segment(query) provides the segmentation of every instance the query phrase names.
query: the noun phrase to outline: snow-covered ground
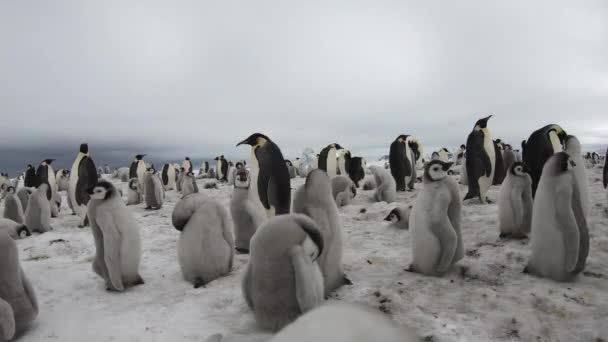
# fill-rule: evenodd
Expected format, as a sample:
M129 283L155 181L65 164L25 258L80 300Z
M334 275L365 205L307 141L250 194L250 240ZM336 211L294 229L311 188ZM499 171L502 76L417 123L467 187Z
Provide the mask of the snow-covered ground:
M601 185L601 169L589 170L592 205L590 220L591 247L586 270L573 283L560 283L521 274L530 253L529 241L502 241L498 239L496 204L483 205L471 203L463 206L463 233L466 255L457 268L441 279L405 272L411 259L411 242L409 232L388 227L382 219L396 204L372 203L370 191L360 190L353 204L340 209L344 227L344 261L346 272L354 284L340 289L332 296L337 300L367 304L378 309L394 320L413 327L430 341L608 341L608 218L605 192ZM90 228L79 229L77 217L72 215L65 201L59 218L52 220L54 231L18 241L21 263L36 291L40 305L40 315L20 341L203 341L214 333L223 333L227 341L268 341L271 335L256 328L255 320L243 300L240 285L249 255L237 255L233 272L228 276L212 282L204 288L195 289L181 277L176 246L179 232L172 227L170 219L173 208L180 197L175 191L169 191L164 207L158 211L146 211L143 204L131 208L141 228L143 251L141 274L147 283L120 293L106 292L103 281L90 270L94 244ZM221 184L218 189L205 190L200 183L199 189L228 207L232 188ZM414 193L399 193L399 203L409 203L416 197ZM496 200L499 188L492 187L488 196ZM304 183L304 178L291 183L294 188ZM127 184L111 180L125 189ZM461 196L466 189L461 186Z

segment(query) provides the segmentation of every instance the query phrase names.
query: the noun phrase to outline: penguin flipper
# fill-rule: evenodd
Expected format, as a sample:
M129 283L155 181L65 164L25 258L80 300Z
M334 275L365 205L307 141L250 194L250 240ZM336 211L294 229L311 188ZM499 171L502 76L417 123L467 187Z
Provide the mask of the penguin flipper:
M23 269L20 270L21 276L21 277L24 287L25 293L29 299L32 305L37 315L38 311L38 303L36 295L31 285L31 284L23 271Z
M437 261L435 268L438 273L444 273L452 264L457 247L457 235L454 229L448 219L445 217L439 220L433 220L430 225L431 231L438 239L440 246L440 255ZM440 213L435 211L432 215L444 215L446 214Z
M1 298L0 299L0 337L7 341L11 340L15 334L16 326L14 318L14 313L12 308L10 304Z
M242 281L242 290L244 298L249 308L253 310L254 308L252 299L251 294L251 289L250 289L252 273L251 265L249 264L246 269L245 274Z
M312 282L315 278L313 274L313 268L317 267L306 254L301 245L294 245L289 249L288 254L291 260L292 266L294 271L296 296L299 306L303 313L312 309L324 300L324 293L317 293L316 289Z
M573 272L577 265L579 256L580 236L578 225L572 207L572 192L568 189L558 189L555 196L557 221L562 232L564 245L565 257L565 270L568 272Z
M229 270L232 270L233 264L234 255L235 243L233 232L233 227L228 223L230 222L227 211L222 207L218 206L218 210L221 218L222 228L222 235L225 241L228 245L230 249L231 253L229 261Z
M97 222L102 232L103 238L104 262L107 268L109 281L117 291L124 291L124 286L122 281L120 253L121 239L120 233L113 220L112 216L108 213L106 214L98 214L97 218Z

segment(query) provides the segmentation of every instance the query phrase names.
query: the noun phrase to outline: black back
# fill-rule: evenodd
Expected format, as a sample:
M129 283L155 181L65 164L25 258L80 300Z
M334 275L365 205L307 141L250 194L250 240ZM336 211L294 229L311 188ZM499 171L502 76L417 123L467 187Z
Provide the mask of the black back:
M167 185L168 183L168 172L169 164L165 164L163 165L162 174L162 179L163 185Z
M79 162L78 173L78 179L76 187L76 191L75 195L76 199L76 203L79 205L86 205L90 199L90 195L88 194L88 190L96 185L98 180L96 167L94 161L90 157L86 156Z
M49 201L52 197L52 191L48 178L48 165L45 165L41 164L40 166L39 164L37 171L36 170L37 183L36 187L40 186L42 184L47 184L47 198Z
M405 176L411 176L412 172L412 166L409 160L406 155L405 142L400 142L399 137L390 145L389 158L389 163L392 174L396 182L396 191L406 191Z
M466 145L466 165L468 181L468 192L465 197L465 199L469 199L481 196L478 182L478 180L484 173L487 178L491 175L492 167L491 160L484 147L484 135L483 131L473 130L468 137Z
M322 149L319 154L318 159L318 168L326 172L327 172L327 158L329 150L332 148L331 145L328 145L328 146Z
M603 182L604 188L608 188L608 147L605 156L605 158L603 170Z
M532 194L534 197L541 176L544 165L549 158L554 154L553 148L549 139L549 134L552 125L548 125L533 132L525 143L522 142L522 161L529 167L532 180Z
M228 173L229 166L226 160L222 155L220 158L220 163L221 169L223 176L221 180L223 181L227 181Z
M30 165L28 165L29 169L26 169L24 181L24 186L27 187L37 187L39 184L38 175L37 177L36 171L34 167Z
M291 193L290 178L287 166L284 161L285 160L279 148L275 143L268 139L266 143L255 150L255 155L259 163L259 172L257 184L258 186L258 193L262 204L268 210L271 206L275 207L275 211L276 215L289 214L291 203Z
M357 188L359 188L359 181L363 180L365 176L365 173L362 164L362 158L360 157L352 157L348 165L347 169L348 175L350 178L354 183Z
M499 147L499 144L496 140L492 143L494 144L495 156L495 171L492 185L499 185L503 182L506 175L506 170L504 164L503 155Z

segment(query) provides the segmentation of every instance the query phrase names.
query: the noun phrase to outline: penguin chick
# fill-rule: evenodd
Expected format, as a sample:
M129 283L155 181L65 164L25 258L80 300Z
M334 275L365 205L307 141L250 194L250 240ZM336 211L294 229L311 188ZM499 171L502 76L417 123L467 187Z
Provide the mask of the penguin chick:
M142 196L141 191L139 187L139 182L137 178L131 178L128 183L127 201L127 205L136 205L141 203L142 201Z
M527 168L522 162L513 162L501 187L498 200L499 229L501 238L511 237L516 238L525 238L530 231L533 204L532 201L532 181Z
M18 223L24 223L24 213L23 208L21 202L15 193L15 189L12 185L7 188L7 195L5 199L4 209L3 216L5 218L10 219Z
M374 177L377 186L376 190L374 194L374 200L378 202L383 202L391 203L395 202L396 198L396 183L394 179L391 174L384 169L380 167L376 166L371 166L370 169Z
M15 239L15 240L29 236L31 236L31 232L29 230L24 224L15 222L15 221L6 218L2 218L0 221L0 231L4 231L8 233L11 238Z
M257 229L266 219L266 214L262 205L258 202L251 199L249 195L251 178L250 180L249 172L244 167L238 170L234 179L234 189L230 204L230 211L233 219L234 225L235 240L236 250L242 253L248 253L251 239Z
M331 183L333 196L338 207L342 207L351 203L353 199L357 193L356 187L353 181L347 176L336 176L331 179Z
M413 206L409 205L404 207L400 206L394 208L383 221L390 221L391 225L397 228L407 230L409 229L409 219L411 210Z
M186 196L192 193L198 193L199 191L197 183L193 173L191 172L187 172L184 176L181 187L183 196Z

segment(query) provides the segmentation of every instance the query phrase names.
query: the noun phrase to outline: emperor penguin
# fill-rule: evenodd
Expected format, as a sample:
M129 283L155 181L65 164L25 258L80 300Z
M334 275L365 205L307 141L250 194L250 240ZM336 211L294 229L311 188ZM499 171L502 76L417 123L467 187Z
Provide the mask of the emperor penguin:
M187 171L185 175L184 176L182 183L182 192L183 196L186 196L193 193L198 193L199 191L198 186L196 182L196 179L191 171Z
M459 183L466 186L468 185L468 177L466 163L466 151L465 151L461 167L460 172Z
M603 185L606 190L607 202L607 206L608 204L608 147L606 153L604 157L603 177Z
M222 167L221 163L220 158L218 155L217 157L213 159L216 161L216 166L215 168L217 172L216 173L216 180L220 181L223 177L223 175L221 172Z
M219 180L226 181L227 181L229 166L230 166L228 162L225 158L223 154L219 157L222 175L222 178Z
M35 292L30 282L26 276L19 262L18 250L16 242L5 232L0 230L0 341L11 341L23 333L37 316L39 308Z
M172 164L168 163L163 165L162 174L162 182L165 190L175 190L176 188L176 171Z
M32 194L34 190L32 188L24 187L18 190L16 195L19 200L21 203L24 212L26 211L30 195Z
M255 180L257 184L257 191L259 199L266 210L268 217L290 213L291 199L291 190L289 174L281 151L277 145L265 135L259 133L255 133L236 145L247 144L251 146L253 168L259 171ZM255 179L252 176L252 184Z
M486 194L493 181L494 177L496 161L496 154L493 140L487 125L488 120L493 116L491 115L477 121L472 132L469 134L466 145L466 172L468 179L468 191L463 200L471 199L478 197L481 203L486 203L487 198Z
M415 155L411 148L408 140L410 136L408 135L400 135L390 144L389 159L389 164L392 176L395 179L397 191L406 191L406 188L413 189L416 178L415 161Z
M492 185L499 185L503 182L506 175L506 171L504 167L503 156L503 146L499 138L493 141L495 153L495 170Z
M516 238L525 238L530 231L533 205L531 191L531 178L528 173L529 171L523 163L517 162L513 162L501 187L498 199L498 212L500 237L505 238L509 237Z
M371 166L370 169L374 177L376 188L373 197L375 201L380 202L385 201L383 202L392 203L396 201L396 184L395 180L386 170L381 167L377 166Z
M316 223L307 216L298 214L273 216L260 226L252 238L249 262L242 283L242 290L246 303L253 312L258 325L264 329L277 331L281 329L304 313L320 305L324 300L324 280L317 260L323 251L323 237Z
M53 229L50 224L51 216L51 212L50 203L47 197L48 184L42 182L38 187L29 197L27 207L25 211L25 225L33 232L43 233Z
M181 232L178 244L178 258L185 280L193 284L196 289L219 277L227 274L232 270L234 255L234 238L232 234L232 226L225 208L217 202L206 195L198 193L193 193L183 197L176 205L172 214L172 225Z
M136 205L141 203L142 201L142 192L140 188L139 187L139 183L137 179L138 178L133 178L129 180L128 184L127 201L127 205Z
M209 162L207 161L203 161L201 165L200 171L201 175L208 175L209 171Z
M563 151L563 145L567 135L563 128L555 124L551 124L534 131L527 140L522 142L522 160L530 169L530 173L532 180L532 193L534 198L538 186L545 162L554 154Z
M565 139L564 143L565 151L570 157L574 163L573 170L576 179L578 183L578 187L582 206L585 217L588 217L590 212L591 207L589 193L589 187L588 178L583 159L581 145L577 137L569 134Z
M322 149L318 157L318 168L326 172L330 178L332 178L337 175L338 165L338 151L343 149L343 147L336 143L334 143L329 145Z
M456 159L454 165L457 166L461 166L465 163L463 163L465 155L466 147L466 145L462 144L456 152L455 155L456 155Z
M36 173L39 183L47 183L49 186L49 200L53 197L54 193L57 192L57 186L56 175L54 170L51 164L55 159L46 159L42 161L37 170Z
M182 167L186 170L186 174L188 172L192 172L193 170L193 166L191 161L189 157L185 157L185 159L182 163Z
M67 191L69 187L69 171L64 169L58 169L56 173L57 187L58 191Z
M38 186L38 177L37 177L35 168L30 164L28 164L25 173L24 182L24 186L27 187L34 187L34 188Z
M340 175L335 177L331 179L332 194L337 206L340 207L350 204L357 193L356 187L352 180L348 176L344 176Z
M145 199L146 207L147 210L153 209L157 210L161 209L164 201L164 190L161 182L159 178L156 174L156 170L152 168L148 168L144 177L144 190L143 194Z
M139 273L141 254L141 244L140 231L132 212L126 206L118 194L116 188L108 181L100 180L96 185L88 190L91 199L88 205L88 216L90 220L91 228L95 242L96 254L92 264L93 271L105 280L106 289L110 291L123 291L128 287L145 283Z
M580 194L581 194L574 170L574 162L566 152L558 152L549 158L544 165L543 170L534 200L532 219L531 237L532 253L524 272L558 281L571 281L584 270L589 250L589 237L587 221L585 216Z
M83 227L87 225L87 212L86 207L90 198L87 190L93 187L98 182L97 173L94 161L92 160L90 156L88 144L84 143L80 145L79 152L71 168L68 189L68 202L74 213L80 217L79 227Z
M458 185L447 173L453 163L446 163L440 160L433 160L426 165L423 180L424 186L417 196L411 211L409 224L412 238L413 259L409 270L427 275L441 276L445 273L458 261L464 257L464 251L461 233L461 203Z
M351 157L351 152L345 149L342 149L337 152L338 161L337 159L338 167L338 171L339 175L343 175L348 176L348 169Z
M360 185L359 182L363 180L365 177L364 165L362 157L351 157L348 164L347 173L350 178L354 184L357 189Z
M231 163L228 165L230 165L227 173L228 175L227 177L228 185L234 185L234 181L237 169L238 168Z
M104 170L105 174L111 174L112 172L110 166L107 164L104 165Z
M450 161L449 150L446 148L444 147L442 148L436 152L438 160L440 160L446 163Z
M10 237L15 240L29 236L31 236L31 233L27 227L22 223L18 223L10 219L6 218L0 218L0 230L8 233Z
M324 172L318 169L310 172L307 177L305 184L300 187L296 192L294 200L294 212L309 216L317 225L322 235L324 243L324 248L319 258L319 262L324 280L325 295L328 296L330 292L346 284L352 284L345 276L342 265L343 241L342 225L334 198L332 195L332 185L328 175Z
M409 229L409 221L411 210L414 207L411 205L407 206L398 206L391 210L391 211L388 215L384 220L390 222L392 226L400 229L407 230Z
M18 223L24 223L24 212L21 201L17 196L15 192L15 188L10 185L7 189L7 195L5 199L3 217L7 219L10 219Z
M182 186L184 177L186 173L186 172L185 168L181 167L180 168L176 175L177 175L176 182L176 187L177 191L182 192Z
M259 201L253 201L249 196L251 181L249 172L243 167L238 170L235 177L234 185L234 189L230 203L230 210L234 225L235 245L236 250L241 253L249 253L251 237L253 236L257 229L267 218L264 208Z
M144 189L144 183L145 175L147 167L145 162L143 159L147 154L139 154L135 156L133 161L130 166L129 171L129 179L136 178L139 180L140 189Z
M511 168L512 164L516 162L516 156L513 150L511 145L507 144L504 146L504 150L502 154L503 158L503 162L504 168L505 169L507 173Z
M295 168L290 160L285 160L285 162L287 166L288 171L290 179L295 179L296 177L296 172Z
M408 327L399 325L389 318L375 310L369 307L336 301L332 301L315 308L302 316L275 335L269 342L309 342L313 341L342 342L368 342L372 341L385 342L422 342L423 340L417 336L415 331Z

